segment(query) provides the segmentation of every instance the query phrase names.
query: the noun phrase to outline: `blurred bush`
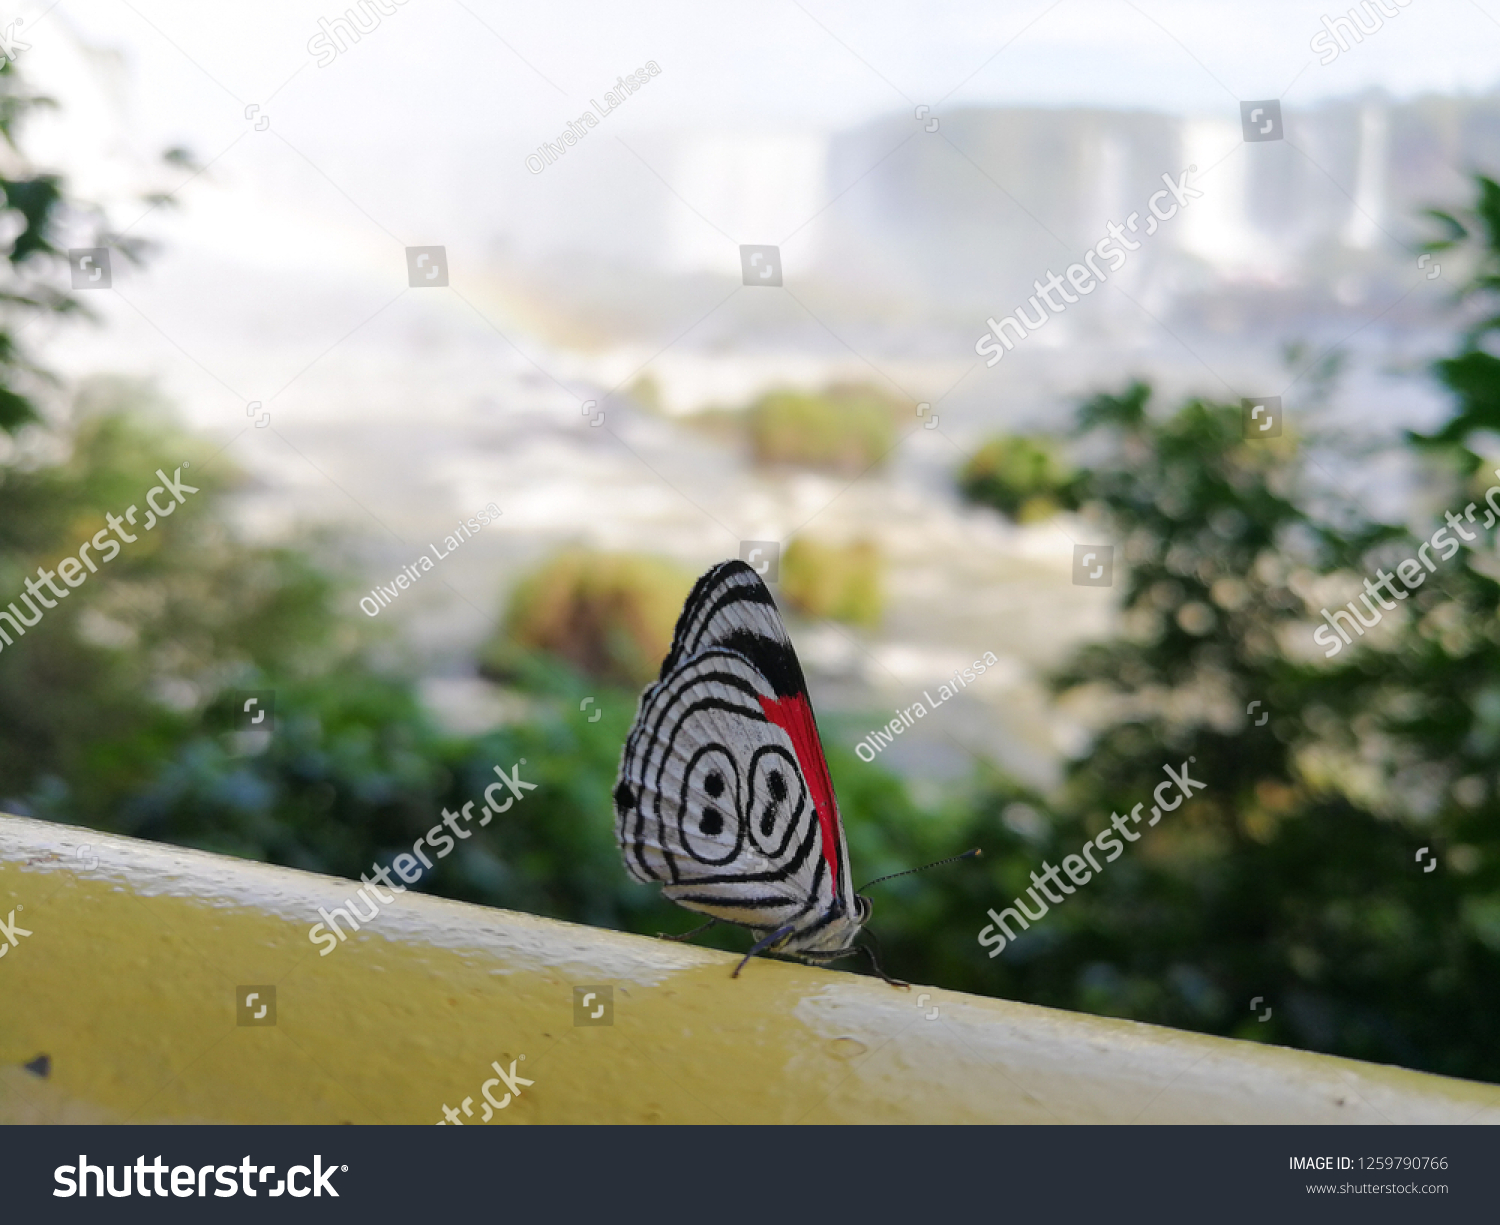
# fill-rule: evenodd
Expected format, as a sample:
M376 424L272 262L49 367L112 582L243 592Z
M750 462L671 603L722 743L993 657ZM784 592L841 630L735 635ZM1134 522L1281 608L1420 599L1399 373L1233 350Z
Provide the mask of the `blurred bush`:
M545 652L563 660L585 676L610 684L640 686L655 678L670 647L677 619L694 577L670 561L641 554L603 552L569 548L547 560L518 584L511 596L501 629L482 652L481 665L485 674L499 678L516 677L527 652Z
M958 481L960 491L967 499L993 508L1020 524L1041 521L1065 509L1076 509L1077 477L1060 455L1058 443L1042 437L1005 436L993 439L982 445L961 469Z
M1481 178L1472 214L1442 216L1448 235L1432 248L1480 247L1466 295L1473 326L1433 371L1450 398L1450 416L1431 433L1410 439L1422 452L1421 526L1381 522L1347 499L1305 455L1308 445L1371 457L1342 435L1245 442L1239 405L1198 399L1161 407L1143 383L1091 398L1079 410L1073 433L1092 463L1077 475L1072 496L1122 553L1116 572L1122 635L1078 651L1054 678L1061 700L1091 726L1092 740L1054 795L1029 798L998 778L964 835L986 848L986 859L939 890L920 877L901 885L923 897L927 927L881 931L895 963L917 955L936 929L975 941L987 917L1027 891L1044 863L1055 863L1150 795L1167 765L1188 770L1208 788L1143 835L1121 858L989 959L973 954L948 967L954 985L1050 1004L1488 1080L1500 1080L1500 587L1493 562L1500 523L1473 518L1419 588L1387 603L1381 626L1330 657L1313 638L1323 612L1423 546L1442 514L1485 503L1488 467L1479 454L1499 429L1500 186ZM1255 995L1275 1008L1265 1024L1249 1015ZM1432 873L1417 867L1422 848L1440 864Z
M745 427L756 461L769 465L786 464L825 469L853 475L881 465L896 443L896 427L905 406L874 388L858 385L835 385L818 394L786 390L768 393L752 404L745 414Z
M99 380L85 387L75 401L71 427L30 427L23 449L31 459L0 465L0 604L16 599L41 566L52 569L133 505L139 507L131 542L55 605L0 654L0 797L22 797L38 789L89 823L107 821L120 794L146 782L159 758L180 741L223 687L258 688L263 677L297 678L340 667L355 649L357 629L334 613L340 570L331 553L309 538L297 549L247 545L237 540L224 515L226 495L237 478L227 459L177 428L145 389L127 381ZM173 514L144 531L146 500L158 467L197 488Z
M794 608L811 617L831 619L862 626L875 626L880 620L883 609L881 586L881 557L877 546L868 540L841 544L822 543L806 537L797 537L789 543L782 556L780 566L780 591Z
M55 378L31 356L23 336L30 324L48 316L88 316L80 298L56 287L67 261L68 247L108 245L117 257L137 261L146 243L108 229L103 211L69 193L63 177L32 165L20 141L25 126L37 111L55 106L53 100L35 92L21 75L14 54L0 60L0 207L6 215L0 271L0 431L12 434L43 419L42 407L55 392ZM153 207L172 204L164 197L153 197Z

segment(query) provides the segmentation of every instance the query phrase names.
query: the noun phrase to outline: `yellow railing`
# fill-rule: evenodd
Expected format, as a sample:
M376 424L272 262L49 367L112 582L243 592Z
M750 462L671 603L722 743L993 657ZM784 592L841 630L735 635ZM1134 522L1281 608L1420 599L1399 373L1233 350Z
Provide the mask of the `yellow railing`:
M161 1122L438 1123L447 1107L463 1124L608 1122L1346 1122L1451 1123L1500 1121L1500 1088L1408 1071L926 988L903 991L864 977L759 959L733 980L729 954L404 893L334 948L308 939L320 911L347 905L357 883L19 818L0 820L0 1122Z

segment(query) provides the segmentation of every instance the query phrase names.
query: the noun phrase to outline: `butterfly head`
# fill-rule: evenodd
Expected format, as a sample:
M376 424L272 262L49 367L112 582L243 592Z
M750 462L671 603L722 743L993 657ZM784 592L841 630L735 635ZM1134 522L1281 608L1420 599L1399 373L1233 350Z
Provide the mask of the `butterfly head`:
M801 953L828 954L853 948L855 939L873 911L873 905L868 898L854 894L852 907L838 902L823 919L804 931L791 933L775 950L796 954Z

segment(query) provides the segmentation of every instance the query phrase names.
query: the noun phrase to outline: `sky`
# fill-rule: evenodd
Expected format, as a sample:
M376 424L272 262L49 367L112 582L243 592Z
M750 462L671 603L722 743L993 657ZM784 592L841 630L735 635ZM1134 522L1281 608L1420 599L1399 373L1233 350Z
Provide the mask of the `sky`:
M560 127L568 111L649 58L661 65L665 79L653 112L642 123L840 128L884 111L927 105L1091 105L1186 112L1216 108L1235 98L1281 97L1299 105L1377 85L1399 94L1489 90L1500 76L1500 2L1408 0L1386 26L1324 66L1308 47L1324 14L1339 14L1327 0L1206 3L1201 0L1040 0L924 5L818 0L778 0L714 8L689 2L501 4L488 0L406 0L355 46L324 67L313 66L305 44L318 33L318 20L340 14L339 0L308 3L205 4L179 0L61 0L41 24L29 16L26 34L45 38L47 21L67 24L98 45L120 50L131 72L140 121L197 140L214 133L231 101L264 102L295 73L298 78L280 98L291 108L328 106L401 134L404 129L442 143L495 133L530 141ZM424 111L445 101L466 106L444 133L421 132Z
M931 5L785 0L713 8L683 2L520 5L481 0L381 0L359 41L320 66L313 41L345 0L192 3L182 0L41 0L18 9L26 73L65 103L27 145L41 164L62 166L78 194L104 202L132 235L159 238L164 252L147 271L121 270L117 285L136 305L111 304L117 320L171 338L148 351L173 369L184 351L215 372L235 361L257 368L269 334L262 321L312 312L311 331L336 318L353 326L387 300L406 245L443 244L471 271L499 240L551 250L586 228L594 251L630 253L655 240L667 265L735 273L735 242L766 240L735 219L782 206L799 223L822 208L816 139L882 117L999 105L1116 107L1198 115L1233 128L1241 99L1280 97L1291 110L1378 86L1398 96L1493 89L1500 69L1500 0L1388 1L1388 24L1325 65L1309 46L1329 11L1323 0L1224 4L1168 0L1039 0ZM648 59L661 70L543 175L527 171L527 155ZM153 162L163 148L185 145L207 169L195 176ZM146 187L173 191L180 208L149 213L137 198ZM749 186L716 171L716 145L733 146L731 164ZM139 351L137 334L120 325L104 340ZM644 224L656 211L670 216L676 230ZM236 393L256 379L219 375ZM480 300L492 319L509 306Z
M620 77L651 59L662 72L607 119L613 155L642 161L637 176L664 173L640 142L715 134L827 135L884 115L995 105L1095 106L1236 117L1238 100L1277 97L1292 108L1378 86L1400 97L1426 92L1485 92L1500 82L1500 0L1409 0L1383 28L1324 65L1310 48L1328 0L1274 0L1232 4L1182 0L1011 0L920 5L826 0L777 0L713 7L688 2L503 4L490 0L380 0L390 13L328 63L307 48L344 0L263 0L252 5L164 0L30 0L19 9L27 71L68 104L68 119L36 152L56 155L82 192L104 199L128 177L127 154L139 163L168 146L184 145L212 169L192 190L259 180L268 192L286 191L305 170L324 177L379 225L412 244L435 194L448 196L455 227L519 232L556 207L560 192L601 190L587 173L573 185L526 173L525 155L560 132ZM265 121L283 147L267 158L253 147Z
M546 231L546 219L566 216L568 194L660 192L671 171L651 142L768 136L793 142L929 106L935 116L967 105L1092 106L1210 115L1234 122L1238 100L1277 97L1292 108L1378 86L1396 95L1489 90L1500 81L1500 0L1408 0L1382 28L1325 65L1308 45L1321 30L1327 0L1275 0L1231 4L1181 0L1019 0L927 5L790 0L712 7L685 2L504 4L489 0L380 0L390 13L329 62L308 47L344 0L265 0L254 5L155 0L30 0L19 10L26 71L66 103L66 116L49 130L41 124L33 151L63 164L80 193L106 202L140 189L145 164L167 146L185 146L210 170L180 194L184 205L217 189L251 200L305 200L326 212L328 227L363 229L415 245L440 211L445 240ZM661 73L608 117L607 138L594 137L586 167L528 174L524 158L648 59ZM183 175L150 185L178 187ZM213 223L222 233L224 201Z

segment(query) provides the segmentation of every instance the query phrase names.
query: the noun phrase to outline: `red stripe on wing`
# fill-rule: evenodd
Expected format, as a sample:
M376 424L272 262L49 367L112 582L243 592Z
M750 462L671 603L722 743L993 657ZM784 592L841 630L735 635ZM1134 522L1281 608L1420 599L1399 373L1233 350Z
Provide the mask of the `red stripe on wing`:
M829 867L831 886L835 896L839 894L840 882L837 860L837 811L833 788L810 704L805 694L771 700L761 695L759 702L768 720L786 732L792 741L796 758L810 789L820 826L823 855Z

